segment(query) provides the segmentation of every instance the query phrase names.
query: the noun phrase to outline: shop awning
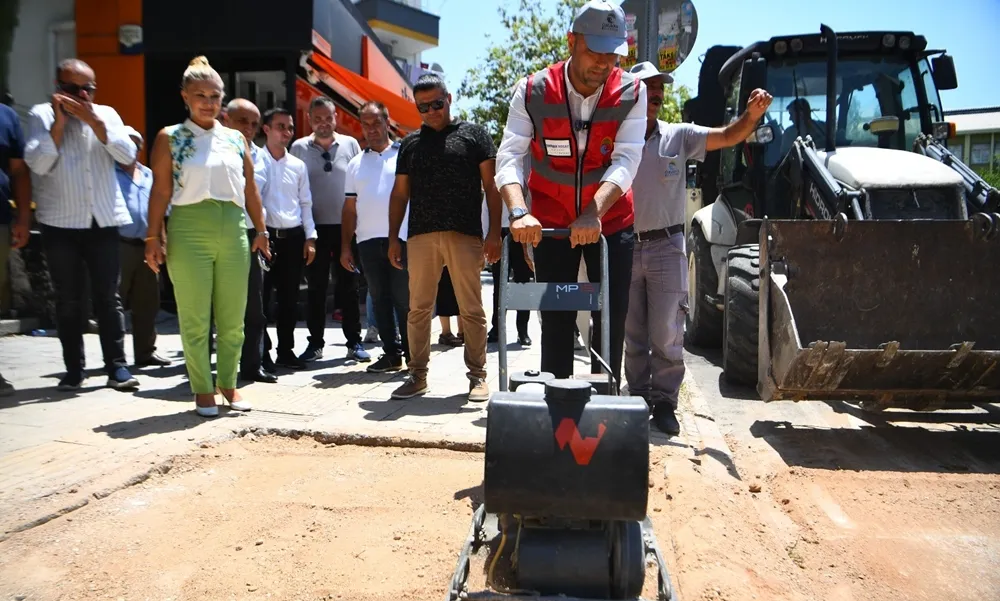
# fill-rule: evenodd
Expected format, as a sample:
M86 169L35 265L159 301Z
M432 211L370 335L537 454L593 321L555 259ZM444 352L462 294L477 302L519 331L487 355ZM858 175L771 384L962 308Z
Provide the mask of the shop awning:
M413 102L406 100L387 89L339 65L333 61L320 54L313 52L309 57L309 61L318 68L337 80L351 90L358 96L365 99L378 101L385 105L389 112L390 119L398 123L403 127L411 131L419 129L422 124L419 113Z

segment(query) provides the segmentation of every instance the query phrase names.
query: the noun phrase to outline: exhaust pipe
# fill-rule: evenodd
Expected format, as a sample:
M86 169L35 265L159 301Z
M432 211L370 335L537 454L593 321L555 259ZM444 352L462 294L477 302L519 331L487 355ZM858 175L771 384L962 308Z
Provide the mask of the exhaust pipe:
M837 122L836 115L836 96L835 98L837 76L838 44L836 33L827 25L821 23L821 34L826 37L827 49L827 76L826 99L826 152L833 152L836 148L835 139Z

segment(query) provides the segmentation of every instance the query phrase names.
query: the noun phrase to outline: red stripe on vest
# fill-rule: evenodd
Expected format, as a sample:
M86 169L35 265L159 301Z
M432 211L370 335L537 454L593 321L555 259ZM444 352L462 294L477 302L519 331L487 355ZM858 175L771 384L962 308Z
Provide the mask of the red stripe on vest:
M532 165L546 161L552 170L572 176L576 173L577 145L567 98L566 82L564 72L566 62L559 62L528 77L525 99L529 114L534 122L536 133L531 142ZM547 179L533 168L527 182L532 200L531 212L545 228L566 228L578 217L575 186L561 184ZM583 157L582 173L606 170L609 166L616 136L621 124L616 121L594 119L591 124ZM630 187L602 218L602 233L612 234L632 225L634 221L633 192ZM623 71L617 67L612 69L595 109L621 106L623 93L630 86L635 86L638 93L638 79L623 85ZM564 112L557 118L549 117L537 118L531 114L530 105L533 84L538 78L543 78L545 103L551 108L561 106ZM569 140L573 156L565 157L547 156L545 148L545 140ZM601 183L582 186L580 213L590 204ZM540 127L541 137L537 134Z

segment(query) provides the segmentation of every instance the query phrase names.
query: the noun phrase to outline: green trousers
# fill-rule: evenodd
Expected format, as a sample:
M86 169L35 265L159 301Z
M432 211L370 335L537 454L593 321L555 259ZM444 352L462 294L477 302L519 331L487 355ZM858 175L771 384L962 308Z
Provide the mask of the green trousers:
M244 338L244 319L247 296L250 254L244 211L232 202L206 200L193 205L173 206L168 224L167 265L174 290L179 326L189 381L193 394L212 394L215 390L212 379L208 340L214 306L216 332L217 386L223 389L235 389L237 381L237 374Z

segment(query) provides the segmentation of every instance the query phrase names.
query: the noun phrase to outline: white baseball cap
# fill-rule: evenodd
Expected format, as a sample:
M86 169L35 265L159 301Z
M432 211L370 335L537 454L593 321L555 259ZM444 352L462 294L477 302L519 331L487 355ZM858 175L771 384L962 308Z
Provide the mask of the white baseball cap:
M659 71L653 63L648 61L644 61L633 66L628 72L635 75L641 80L649 79L655 77L662 77L665 84L672 84L674 80L673 76L669 73Z

